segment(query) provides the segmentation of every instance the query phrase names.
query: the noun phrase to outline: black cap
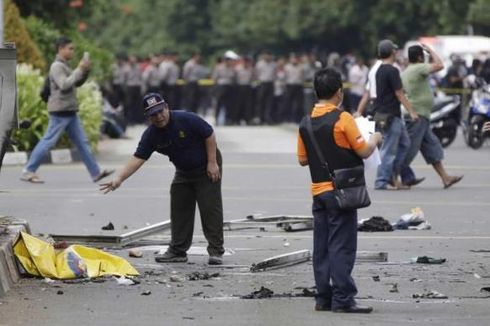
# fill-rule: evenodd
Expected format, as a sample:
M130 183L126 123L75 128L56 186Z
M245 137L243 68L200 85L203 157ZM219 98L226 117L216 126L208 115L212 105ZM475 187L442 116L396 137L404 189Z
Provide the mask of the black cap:
M378 54L381 59L389 57L392 53L393 51L398 49L398 45L397 45L390 40L388 39L384 39L378 43Z
M143 104L144 112L146 116L150 116L159 112L163 111L165 108L166 103L161 95L157 93L149 93L144 96L143 100Z

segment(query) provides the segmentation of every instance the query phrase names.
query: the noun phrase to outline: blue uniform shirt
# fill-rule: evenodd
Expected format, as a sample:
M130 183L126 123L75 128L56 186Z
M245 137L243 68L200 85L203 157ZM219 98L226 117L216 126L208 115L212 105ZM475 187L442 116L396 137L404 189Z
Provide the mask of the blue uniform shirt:
M212 135L213 129L208 123L196 114L183 111L170 111L170 118L169 122L165 128L158 128L152 125L147 128L142 136L134 156L141 159L148 160L154 151L162 154L168 156L170 161L173 163L177 170L188 171L200 168L205 168L207 164L207 156L205 144L205 139Z

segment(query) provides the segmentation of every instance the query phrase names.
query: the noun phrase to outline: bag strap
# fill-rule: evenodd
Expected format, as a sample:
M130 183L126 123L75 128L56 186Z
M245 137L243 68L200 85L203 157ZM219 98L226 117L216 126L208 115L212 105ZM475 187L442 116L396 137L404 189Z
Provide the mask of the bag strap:
M315 151L319 159L321 164L325 167L328 172L331 179L335 187L335 178L333 174L331 173L327 162L325 159L321 150L314 134L312 124L311 117L308 115L306 118L306 128L309 135L311 139L311 143L313 144Z

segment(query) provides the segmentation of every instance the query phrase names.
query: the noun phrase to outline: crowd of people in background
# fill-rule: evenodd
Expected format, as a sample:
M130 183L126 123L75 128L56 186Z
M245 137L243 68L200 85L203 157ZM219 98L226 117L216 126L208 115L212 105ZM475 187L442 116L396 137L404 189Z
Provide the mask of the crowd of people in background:
M315 72L324 67L335 67L341 74L343 82L347 84L343 108L350 112L355 112L365 90L369 69L375 62L375 58L367 61L360 56L352 54L340 55L334 51L321 59L312 53L297 54L293 52L286 56L274 56L270 51L263 51L256 58L227 51L217 59L213 67L203 65L200 53L194 53L186 62L182 61L177 52L166 51L142 60L134 56L118 55L112 69L112 81L102 88L106 104L104 114L106 127L112 129L115 134L122 134L126 125L143 123L145 119L141 112L141 97L148 92L156 92L161 94L172 110L185 110L197 113L203 116L214 116L216 125L271 125L288 122L298 123L303 115L310 110L315 101L313 90L311 84ZM471 75L490 81L490 58L475 58L471 67L467 67L464 60L455 54L452 58L452 63L443 79L433 75L430 80L432 87L443 87L457 91L468 86L467 77ZM394 64L402 72L409 62L400 51Z

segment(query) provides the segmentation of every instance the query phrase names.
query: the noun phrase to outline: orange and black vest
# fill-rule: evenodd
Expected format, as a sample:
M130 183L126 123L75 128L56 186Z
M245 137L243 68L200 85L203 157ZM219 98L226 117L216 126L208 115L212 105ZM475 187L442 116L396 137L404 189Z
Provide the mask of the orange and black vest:
M351 149L346 149L339 146L335 143L334 134L334 127L339 118L342 111L338 110L334 110L318 117L311 118L312 127L314 136L331 172L337 169L350 168L361 165L363 165L363 160ZM300 124L299 131L307 153L308 163L313 184L315 183L332 181L329 173L325 166L320 161L307 129L307 117L304 117Z

